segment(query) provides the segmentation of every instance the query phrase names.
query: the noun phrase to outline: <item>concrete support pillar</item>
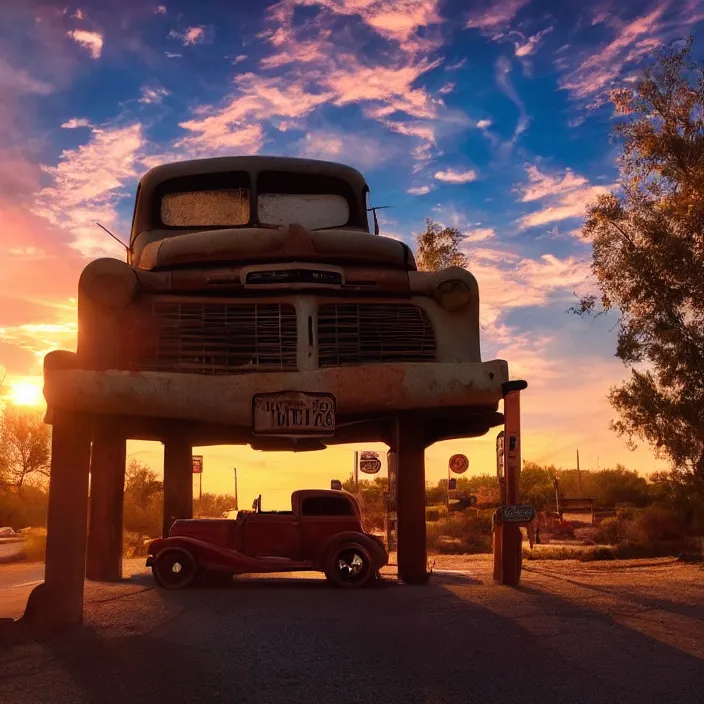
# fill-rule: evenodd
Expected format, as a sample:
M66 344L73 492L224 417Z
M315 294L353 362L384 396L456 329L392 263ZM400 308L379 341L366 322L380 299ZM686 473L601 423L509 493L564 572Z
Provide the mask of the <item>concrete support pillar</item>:
M192 447L188 439L174 435L164 440L164 498L163 537L167 536L173 520L181 518L192 518L193 512Z
M406 584L423 584L428 580L425 510L425 473L424 458L425 448L423 423L413 415L399 414L395 422L392 447L397 459L397 522L398 562L399 576Z
M82 622L86 553L89 466L90 462L91 416L55 409L53 415L52 450L47 525L45 581L30 594L23 621L39 628L54 628L78 624Z
M103 581L115 581L122 579L123 527L123 518L126 448L126 439L119 426L111 417L95 418L91 457L91 484L86 575L88 579Z
M510 505L519 503L519 485L521 465L520 426L520 391L528 387L525 381L513 381L505 383L503 388L504 402L504 480L505 504ZM515 523L499 523L494 530L494 577L497 582L508 585L517 585L520 579L522 559L522 536L519 525Z

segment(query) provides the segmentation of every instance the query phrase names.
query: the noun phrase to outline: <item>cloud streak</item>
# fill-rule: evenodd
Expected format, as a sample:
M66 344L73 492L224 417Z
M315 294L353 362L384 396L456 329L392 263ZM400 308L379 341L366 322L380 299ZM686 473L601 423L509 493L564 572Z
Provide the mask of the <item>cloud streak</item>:
M464 184L477 180L477 174L475 170L471 169L463 171L459 171L452 169L448 169L435 172L434 177L437 180L445 183L454 184Z
M101 57L103 45L103 35L96 31L91 31L80 29L74 29L66 33L68 37L87 50L93 59L98 59Z
M595 201L598 196L610 192L615 186L592 186L586 178L575 174L571 169L567 169L563 176L547 174L534 165L527 165L526 170L529 181L515 189L521 193L520 201L526 203L542 200L546 201L544 208L521 217L519 223L522 228L534 227L585 216L587 205Z

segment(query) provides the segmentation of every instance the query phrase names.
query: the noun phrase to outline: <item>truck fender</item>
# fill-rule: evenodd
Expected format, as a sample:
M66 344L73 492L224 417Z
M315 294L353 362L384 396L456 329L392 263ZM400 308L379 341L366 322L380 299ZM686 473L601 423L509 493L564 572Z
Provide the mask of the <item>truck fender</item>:
M361 544L368 549L375 563L375 568L378 569L384 565L388 559L384 549L367 535L363 533L352 531L348 531L333 535L327 540L319 551L316 558L316 563L320 568L324 567L326 558L329 553L332 549L340 544L347 542L356 542Z

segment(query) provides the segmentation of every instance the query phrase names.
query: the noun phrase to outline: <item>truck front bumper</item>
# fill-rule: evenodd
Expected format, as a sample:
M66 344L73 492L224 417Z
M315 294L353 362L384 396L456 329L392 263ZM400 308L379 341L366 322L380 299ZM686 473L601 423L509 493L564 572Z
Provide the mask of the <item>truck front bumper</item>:
M162 372L104 371L77 369L72 355L61 353L60 360L45 364L44 393L49 408L89 413L199 421L243 427L251 426L253 394L282 391L327 392L335 394L338 418L370 416L399 411L427 411L453 407L495 409L502 397L502 384L508 380L508 364L502 360L473 363L427 363L385 364L323 369L301 372L275 372L220 375Z

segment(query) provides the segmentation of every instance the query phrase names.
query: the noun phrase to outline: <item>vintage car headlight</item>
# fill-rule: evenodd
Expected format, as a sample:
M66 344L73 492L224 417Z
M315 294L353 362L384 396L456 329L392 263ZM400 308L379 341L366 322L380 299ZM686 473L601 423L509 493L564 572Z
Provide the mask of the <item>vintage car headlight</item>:
M446 309L452 312L460 311L468 305L471 299L471 290L467 283L459 279L453 279L444 281L437 286L434 292L435 299Z
M110 308L123 308L131 302L138 288L138 281L136 273L129 265L118 260L107 258L100 258L87 265L83 271L80 278L79 287L88 297L100 305Z

